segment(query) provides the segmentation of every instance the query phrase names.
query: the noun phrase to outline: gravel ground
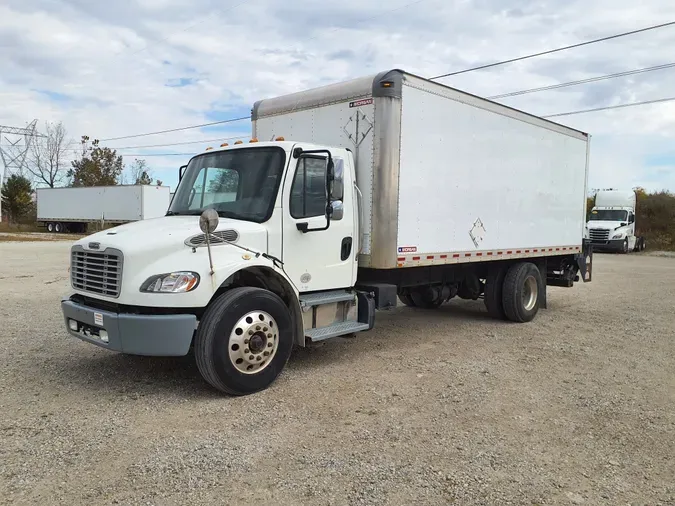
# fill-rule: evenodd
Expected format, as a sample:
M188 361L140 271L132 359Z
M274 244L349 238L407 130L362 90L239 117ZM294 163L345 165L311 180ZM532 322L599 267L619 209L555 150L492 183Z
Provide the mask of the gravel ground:
M220 397L201 380L193 358L163 359L121 356L66 336L58 302L67 291L68 242L44 243L0 243L0 329L0 504L128 504L132 505L237 504L577 504L638 505L675 504L675 340L675 259L638 255L596 255L593 282L570 289L550 289L549 306L532 324L518 325L490 320L480 302L454 301L433 312L402 307L378 315L377 329L353 339L340 339L319 348L298 351L272 389L246 398Z

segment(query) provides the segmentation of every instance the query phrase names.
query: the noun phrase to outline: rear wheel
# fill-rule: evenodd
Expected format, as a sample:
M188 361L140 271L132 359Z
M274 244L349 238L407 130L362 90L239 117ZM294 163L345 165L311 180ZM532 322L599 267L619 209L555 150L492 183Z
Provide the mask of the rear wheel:
M54 226L54 230L56 233L60 233L63 231L63 227L61 223L56 223Z
M293 342L293 334L290 313L283 301L275 294L264 289L246 287L233 289L220 296L210 305L200 323L195 342L195 354L198 368L204 379L216 389L232 395L246 395L263 390L272 384L281 372L290 356Z
M533 263L518 263L509 268L504 278L502 298L503 309L507 318L512 321L522 323L532 321L537 314L539 307L539 295L542 284L541 276L538 268Z
M399 300L405 305L409 307L415 307L415 304L410 294L406 293L404 294L402 293L398 295Z
M438 292L430 287L420 287L410 293L413 303L417 307L428 309L434 309L439 307L444 301Z
M496 266L489 270L487 277L484 294L484 303L488 313L492 317L496 319L507 319L503 308L503 303L502 299L503 295L503 285L507 270L505 266Z
M49 233L53 233L54 231L54 224L52 223L48 223L47 226L47 230Z

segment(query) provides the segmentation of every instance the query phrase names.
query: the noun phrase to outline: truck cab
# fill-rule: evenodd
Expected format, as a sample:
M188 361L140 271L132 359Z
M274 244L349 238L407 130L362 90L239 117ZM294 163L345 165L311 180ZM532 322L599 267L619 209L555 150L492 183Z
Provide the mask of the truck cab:
M75 293L61 304L69 333L98 346L125 353L158 356L188 354L196 328L200 327L208 337L194 343L200 369L210 383L227 393L247 394L271 383L286 362L293 345L305 346L307 338L316 340L371 329L375 318L372 297L347 290L356 284L360 240L358 198L352 152L346 149L283 141L258 142L254 139L251 143L220 147L192 158L184 170L166 216L129 224L88 236L74 244L71 255L71 280ZM226 326L230 344L223 358L219 339ZM281 332L292 338L280 339Z
M602 190L596 194L595 204L590 213L585 232L587 237L593 245L595 251L612 251L624 253L643 250L645 246L644 239L636 234L636 195L634 191Z

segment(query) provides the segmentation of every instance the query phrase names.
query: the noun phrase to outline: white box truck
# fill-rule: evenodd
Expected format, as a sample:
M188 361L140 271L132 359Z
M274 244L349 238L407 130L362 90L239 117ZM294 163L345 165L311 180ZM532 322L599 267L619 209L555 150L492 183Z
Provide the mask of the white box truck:
M72 232L85 233L88 223L122 224L152 218L162 217L166 214L170 201L170 188L166 186L138 185L116 185L110 186L47 188L37 188L37 221L49 232Z
M645 238L636 233L637 196L634 190L626 191L610 189L596 192L594 206L590 213L586 229L586 236L592 244L595 251L611 251L625 253L632 251L643 251L646 246Z
M192 158L179 172L181 179L165 219L123 225L114 235L99 233L78 241L71 250L71 278L74 294L61 302L67 331L80 339L118 352L147 355L186 355L193 345L199 370L206 381L223 392L241 395L267 388L281 372L293 348L373 329L376 311L396 307L398 299L409 306L430 310L455 297L484 301L489 316L517 322L530 322L546 303L546 286L571 287L577 280L591 281L592 253L584 234L589 135L400 71L394 71L256 103L252 110L253 138L250 143L224 144Z

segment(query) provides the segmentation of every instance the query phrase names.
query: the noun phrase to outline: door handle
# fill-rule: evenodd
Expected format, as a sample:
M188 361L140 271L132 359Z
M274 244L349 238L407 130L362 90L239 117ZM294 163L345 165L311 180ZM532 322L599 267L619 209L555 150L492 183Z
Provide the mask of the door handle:
M341 261L343 261L347 260L350 256L352 248L352 237L346 237L342 239L341 248Z

